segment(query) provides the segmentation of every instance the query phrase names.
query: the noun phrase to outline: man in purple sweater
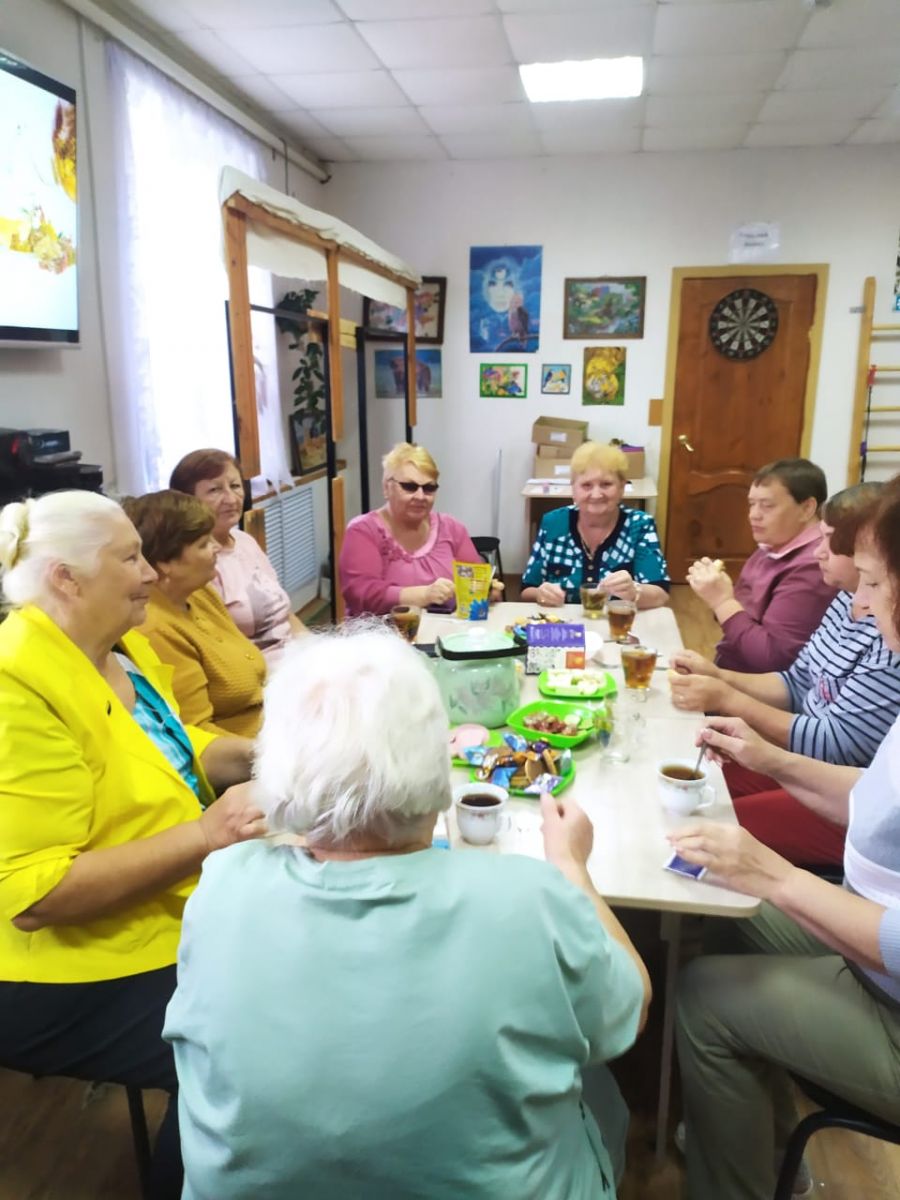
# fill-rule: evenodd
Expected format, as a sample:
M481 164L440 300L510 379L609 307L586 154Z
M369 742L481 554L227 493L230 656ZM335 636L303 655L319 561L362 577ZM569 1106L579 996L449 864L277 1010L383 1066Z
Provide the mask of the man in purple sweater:
M748 495L750 528L758 548L746 562L735 585L720 564L705 558L693 564L686 579L694 592L711 608L724 633L717 647L716 663L723 668L745 672L767 672L787 669L818 625L837 592L824 582L815 554L820 543L819 510L827 495L826 477L820 468L806 459L780 459L760 469L752 483Z

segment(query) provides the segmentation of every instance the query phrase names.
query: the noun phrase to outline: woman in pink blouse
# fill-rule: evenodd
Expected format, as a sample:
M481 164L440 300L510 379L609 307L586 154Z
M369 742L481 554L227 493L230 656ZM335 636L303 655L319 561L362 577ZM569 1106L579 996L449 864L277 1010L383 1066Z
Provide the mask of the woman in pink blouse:
M237 528L244 506L244 483L237 460L226 452L214 449L200 449L187 454L177 464L170 477L170 488L195 496L213 510L216 518L213 534L220 546L213 585L219 593L236 625L265 655L270 667L293 636L307 630L291 610L289 598L279 581L271 563L254 538Z
M433 511L438 485L439 470L426 448L408 443L399 443L383 458L385 506L352 519L346 530L340 557L340 579L347 615L387 613L397 603L439 609L450 608L454 602L453 561L481 562L480 556L463 524L451 516ZM503 585L496 580L492 586L492 600L501 594Z

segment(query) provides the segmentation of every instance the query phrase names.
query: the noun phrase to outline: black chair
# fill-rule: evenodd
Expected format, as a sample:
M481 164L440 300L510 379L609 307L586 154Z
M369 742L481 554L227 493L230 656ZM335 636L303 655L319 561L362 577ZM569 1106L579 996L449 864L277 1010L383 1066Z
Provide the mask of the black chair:
M503 576L502 562L500 554L500 539L492 536L481 536L471 538L473 544L483 559L496 568L496 577L502 580Z
M823 1128L842 1128L900 1146L900 1126L859 1108L813 1083L798 1076L793 1076L795 1083L819 1108L802 1119L792 1133L786 1148L774 1195L773 1200L791 1200L794 1183L808 1140Z

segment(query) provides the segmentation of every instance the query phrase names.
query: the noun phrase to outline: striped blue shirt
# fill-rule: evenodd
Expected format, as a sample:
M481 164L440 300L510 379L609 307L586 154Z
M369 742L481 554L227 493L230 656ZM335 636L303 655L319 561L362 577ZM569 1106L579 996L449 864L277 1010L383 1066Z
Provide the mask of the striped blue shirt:
M790 693L790 709L797 714L791 727L788 749L826 762L863 767L868 766L900 710L900 656L887 649L871 615L855 621L852 614L852 594L841 591L828 608L819 625L790 668L780 674Z

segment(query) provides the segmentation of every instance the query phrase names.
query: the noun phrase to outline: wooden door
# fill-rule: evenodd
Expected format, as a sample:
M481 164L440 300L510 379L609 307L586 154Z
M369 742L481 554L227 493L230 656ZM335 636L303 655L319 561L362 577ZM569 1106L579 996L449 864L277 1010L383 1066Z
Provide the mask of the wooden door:
M671 432L666 555L673 581L683 581L689 564L703 555L724 560L733 578L755 547L747 521L747 490L756 471L769 460L800 455L810 353L810 334L815 312L817 278L816 274L754 275L684 279L682 284ZM772 299L777 311L777 332L768 347L753 358L729 358L715 346L710 335L710 319L717 304L738 289L752 289Z

